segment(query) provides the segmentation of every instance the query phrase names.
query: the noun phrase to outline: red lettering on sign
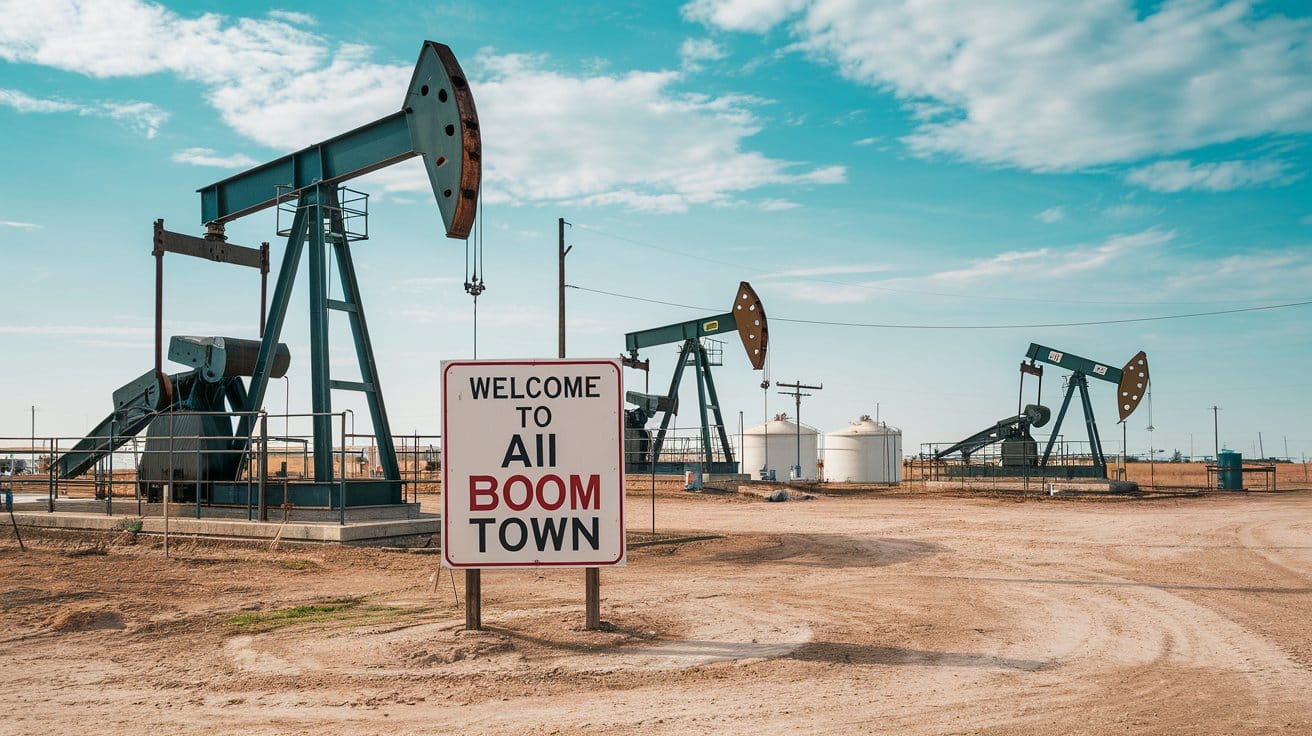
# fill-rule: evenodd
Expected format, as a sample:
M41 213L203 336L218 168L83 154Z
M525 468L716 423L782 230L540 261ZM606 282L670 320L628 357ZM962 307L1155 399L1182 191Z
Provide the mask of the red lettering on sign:
M599 509L601 499L600 474L591 474L585 477L572 473L567 480L556 474L546 474L537 481L536 486L527 476L518 474L510 477L502 484L495 476L475 475L469 477L469 508L471 512L495 511L503 503L512 511L523 511L535 504L548 512L560 509L568 499L570 509ZM515 497L516 492L522 494L520 498Z
M511 477L506 481L503 492L506 505L512 510L517 511L523 511L532 503L534 496L534 491L532 482L525 476L521 475L516 475ZM522 502L517 503L512 496L512 490L517 483L524 487L524 497Z
M586 490L582 484L580 476L574 474L570 476L570 509L587 508L600 509L600 474L591 474L588 478Z
M566 489L564 481L557 475L552 474L548 474L539 479L536 489L536 498L539 506L546 510L555 510L561 507L564 503L566 499ZM544 489L548 483L554 483L556 487L556 491L557 495L554 501L549 502L545 496Z
M469 478L469 488L470 502L469 507L471 511L490 511L495 509L499 503L496 493L498 482L495 477L483 475L476 475ZM484 498L488 499L486 501L480 500Z

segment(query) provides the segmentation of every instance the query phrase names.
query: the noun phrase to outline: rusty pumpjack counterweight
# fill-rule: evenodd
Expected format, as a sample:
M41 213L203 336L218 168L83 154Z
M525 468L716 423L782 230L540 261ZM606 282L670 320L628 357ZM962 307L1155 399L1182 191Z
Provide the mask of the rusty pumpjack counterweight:
M735 330L739 335L753 369L760 370L764 367L768 340L768 327L763 305L749 283L744 281L740 285L730 312L626 334L626 365L637 367L644 364L638 360L639 350L653 346L682 343L668 393L662 396L654 396L632 391L626 392L626 401L636 406L626 412L626 466L632 472L647 463L657 465L673 414L677 414L679 389L685 366L692 365L696 375L699 403L701 462L708 472L738 472L728 437L710 369L711 363L701 338ZM716 468L711 432L713 427L718 436L725 459L723 468ZM646 421L657 413L663 414L660 427L653 435L644 428ZM707 409L715 419L713 425Z

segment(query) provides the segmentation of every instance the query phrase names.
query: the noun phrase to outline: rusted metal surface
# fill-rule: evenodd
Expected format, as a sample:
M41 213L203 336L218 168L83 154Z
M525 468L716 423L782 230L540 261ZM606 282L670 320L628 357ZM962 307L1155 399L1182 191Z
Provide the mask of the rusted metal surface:
M476 107L467 79L449 46L426 40L404 101L414 150L422 156L440 208L446 221L448 238L468 239L474 223L481 180L481 133ZM434 57L438 65L431 64Z
M164 229L163 220L155 220L155 253L170 252L222 263L228 263L257 269L264 273L268 271L267 254L260 248L254 248L237 245L226 242L226 236L220 238L223 228L222 224L211 223L206 237L197 237Z
M734 320L748 357L754 369L759 370L764 368L768 338L768 329L766 317L761 301L749 283L743 280L740 285L733 307Z
M1146 393L1149 380L1149 371L1145 351L1140 351L1131 358L1122 369L1122 375L1118 387L1118 400L1117 404L1120 420L1125 421L1136 409Z

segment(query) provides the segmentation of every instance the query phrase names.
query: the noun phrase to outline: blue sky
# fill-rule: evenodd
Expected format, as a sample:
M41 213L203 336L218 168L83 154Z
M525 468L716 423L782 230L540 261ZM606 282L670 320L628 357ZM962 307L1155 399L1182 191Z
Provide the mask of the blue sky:
M1126 320L1312 301L1312 180L1307 177L1312 126L1312 14L1304 3L1136 2L838 2L834 0L696 0L680 3L283 3L17 2L0 0L0 253L4 256L0 436L26 436L34 404L38 435L78 436L110 410L110 392L152 365L152 221L200 235L198 187L397 110L422 39L450 44L470 77L482 124L486 160L482 234L488 290L478 301L479 357L555 357L556 218L570 220L569 283L672 305L570 290L569 353L577 358L618 355L626 332L727 310L739 280L752 281L772 319L770 379L825 384L803 407L803 420L827 431L874 411L905 432L905 448L962 437L1015 410L1019 362L1032 340L1118 366L1142 348L1151 358L1153 397L1127 423L1130 451L1156 447L1211 454L1212 405L1219 405L1221 443L1252 455L1261 431L1267 455L1312 453L1312 306L1193 318L1060 327L1014 326ZM421 166L413 160L353 182L371 195L371 236L354 253L394 431L436 432L439 425L438 361L471 356L473 323L462 242L446 239ZM256 335L258 282L254 272L171 256L167 261L166 334ZM731 425L790 409L730 342L716 378ZM291 408L308 410L308 342L302 281L282 339L292 347ZM234 243L277 242L272 213L258 213L228 227ZM1095 385L1093 400L1109 449L1120 449L1112 385ZM653 388L669 382L675 350L653 349ZM1044 404L1059 405L1057 370L1044 381ZM341 351L333 375L352 379L353 357ZM914 328L845 327L784 320L900 325ZM272 388L267 407L281 411L284 391ZM335 394L337 406L361 409L350 394ZM333 325L336 345L349 346L344 325Z

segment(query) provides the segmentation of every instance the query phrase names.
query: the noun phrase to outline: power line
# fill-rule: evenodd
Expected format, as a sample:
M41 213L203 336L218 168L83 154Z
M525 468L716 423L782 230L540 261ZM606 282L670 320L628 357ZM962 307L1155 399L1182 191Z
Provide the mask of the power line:
M959 299L1028 303L1060 303L1102 305L1187 305L1230 304L1256 300L1234 300L1168 301L1082 300L951 293L899 288L866 283L858 283L800 275L790 275L777 269L764 268L737 261L729 261L659 245L605 231L587 224L576 224L581 228L615 240L685 258L730 267L738 271L744 270L767 275L786 275L791 279L891 293L930 296Z
M866 328L919 330L989 330L1073 327L1133 323L1194 318L1280 309L1312 305L1312 300L1287 303L1182 314L1071 322L1016 324L971 324L947 325L850 322L779 317L771 317L770 321L814 325ZM567 285L571 288L608 296L703 311L716 311L715 309L623 294L574 285Z

